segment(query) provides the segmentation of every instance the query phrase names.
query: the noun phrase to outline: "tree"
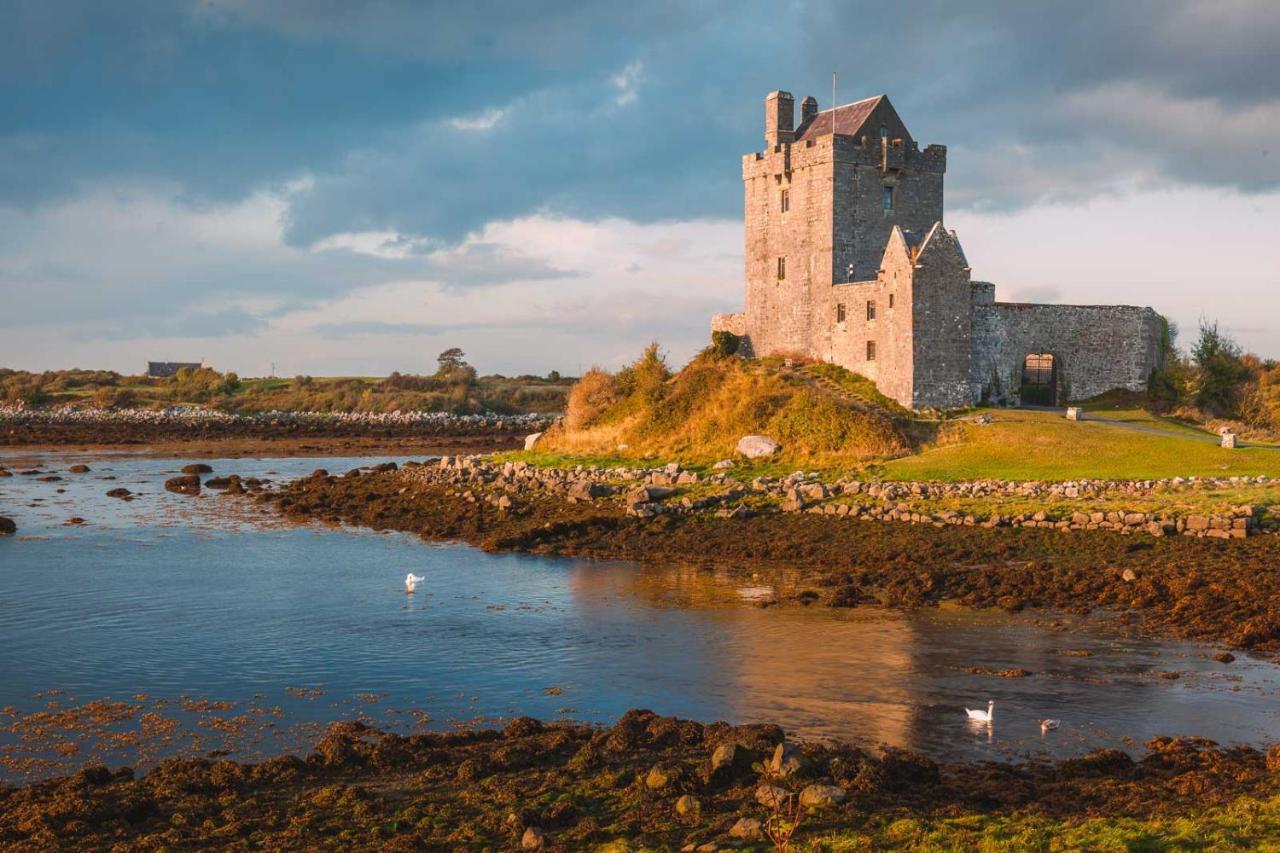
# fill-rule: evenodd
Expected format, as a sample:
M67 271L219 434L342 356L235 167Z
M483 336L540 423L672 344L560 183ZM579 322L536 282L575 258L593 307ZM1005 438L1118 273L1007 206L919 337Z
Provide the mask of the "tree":
M437 376L445 376L461 368L466 366L465 354L461 348L455 347L451 347L440 353L437 359L438 365Z
M1249 378L1249 370L1242 360L1240 347L1228 336L1220 331L1216 322L1211 324L1201 321L1199 337L1191 352L1192 360L1196 368L1196 375L1194 383L1194 400L1197 407L1218 416L1231 416L1237 413L1243 385Z

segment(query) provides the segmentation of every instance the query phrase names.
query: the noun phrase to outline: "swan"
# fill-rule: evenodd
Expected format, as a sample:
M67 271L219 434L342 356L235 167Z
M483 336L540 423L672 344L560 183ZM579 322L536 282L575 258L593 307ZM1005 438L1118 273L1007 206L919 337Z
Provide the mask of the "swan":
M407 575L405 581L405 588L407 593L412 593L415 591L417 584L425 580L423 576L418 576L410 572Z
M994 700L988 701L988 707L986 711L970 709L966 708L965 710L969 719L981 722L992 722L994 718Z
M1054 719L1046 719L1041 721L1041 730L1043 734L1060 727L1060 720Z

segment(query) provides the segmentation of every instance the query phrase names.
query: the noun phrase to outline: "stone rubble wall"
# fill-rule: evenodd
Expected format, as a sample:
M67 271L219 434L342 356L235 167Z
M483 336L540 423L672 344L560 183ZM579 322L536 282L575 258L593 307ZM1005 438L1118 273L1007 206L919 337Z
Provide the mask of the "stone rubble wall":
M1024 360L1029 353L1053 353L1058 374L1059 402L1084 399L1118 388L1134 391L1144 391L1152 372L1160 367L1162 329L1159 315L1153 309L1128 306L1088 306L974 302L973 310L970 382L973 400L1016 405L1020 402L1019 393Z
M1223 539L1243 538L1280 529L1280 515L1249 505L1222 508L1212 513L1179 513L1099 508L1090 501L1123 498L1148 499L1157 495L1183 496L1245 485L1266 485L1280 489L1280 480L1264 477L1186 478L1140 481L1085 480L1059 483L1002 481L976 481L957 483L901 482L868 482L845 478L829 483L799 472L783 478L758 477L744 483L726 469L707 474L685 470L675 463L655 468L605 468L581 466L572 469L542 468L521 461L497 464L483 456L444 456L436 462L406 466L404 475L418 482L455 487L458 498L472 502L483 501L504 510L533 495L554 495L572 503L605 501L622 507L629 516L647 518L665 514L684 515L706 513L721 517L741 517L763 512L806 512L867 521L993 528L1039 528L1063 531L1106 530L1125 535L1181 536ZM1049 509L1011 514L976 515L947 510L924 511L910 502L953 498L980 498L1043 501ZM1077 504L1068 512L1059 508L1063 501Z

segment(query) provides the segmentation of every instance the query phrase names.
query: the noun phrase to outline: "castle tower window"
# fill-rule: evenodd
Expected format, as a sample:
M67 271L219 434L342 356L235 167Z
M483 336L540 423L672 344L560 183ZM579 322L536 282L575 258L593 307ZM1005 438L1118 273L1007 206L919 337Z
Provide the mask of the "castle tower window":
M887 185L883 187L882 198L883 210L888 211L893 210L894 192L894 187Z
M888 297L888 307L892 309L894 307L895 301L894 294L890 293Z
M786 264L784 256L777 259L777 276L778 280L784 280L786 276Z
M866 341L866 361L876 361L876 343L873 341Z
M789 211L789 189L782 189L780 195L780 206L781 212L785 213Z
M876 304L874 300L868 300L866 304L866 315L868 321L874 321L876 318Z
M846 320L846 309L844 303L838 303L836 307L836 323L844 323Z

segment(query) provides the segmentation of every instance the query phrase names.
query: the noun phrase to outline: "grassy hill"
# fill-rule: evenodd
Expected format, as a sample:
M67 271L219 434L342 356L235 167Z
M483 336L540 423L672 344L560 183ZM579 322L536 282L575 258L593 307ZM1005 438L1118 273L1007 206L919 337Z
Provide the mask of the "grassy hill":
M911 446L903 427L908 413L880 395L868 381L828 364L789 368L777 359L750 361L704 352L673 376L652 345L639 360L613 375L594 368L570 391L565 421L547 433L538 449L545 453L625 459L660 458L707 465L732 456L739 438L749 434L765 434L780 442L783 449L775 463L819 467L856 464L906 453Z
M1280 476L1280 448L1252 441L1232 451L1219 448L1217 435L1200 426L1147 411L1142 394L1110 394L1084 404L1089 416L1085 421L1068 421L1058 412L1009 409L978 409L935 418L916 415L881 395L869 380L834 365L793 363L777 358L750 360L717 357L709 350L672 375L653 346L639 359L614 375L594 368L570 391L565 422L549 431L529 460L560 465L587 461L606 464L658 459L703 468L732 455L739 437L756 432L781 442L783 451L773 459L748 465L741 473L783 473L800 467L879 479L953 481L980 479L1041 480L1102 479L1154 479L1181 476Z

